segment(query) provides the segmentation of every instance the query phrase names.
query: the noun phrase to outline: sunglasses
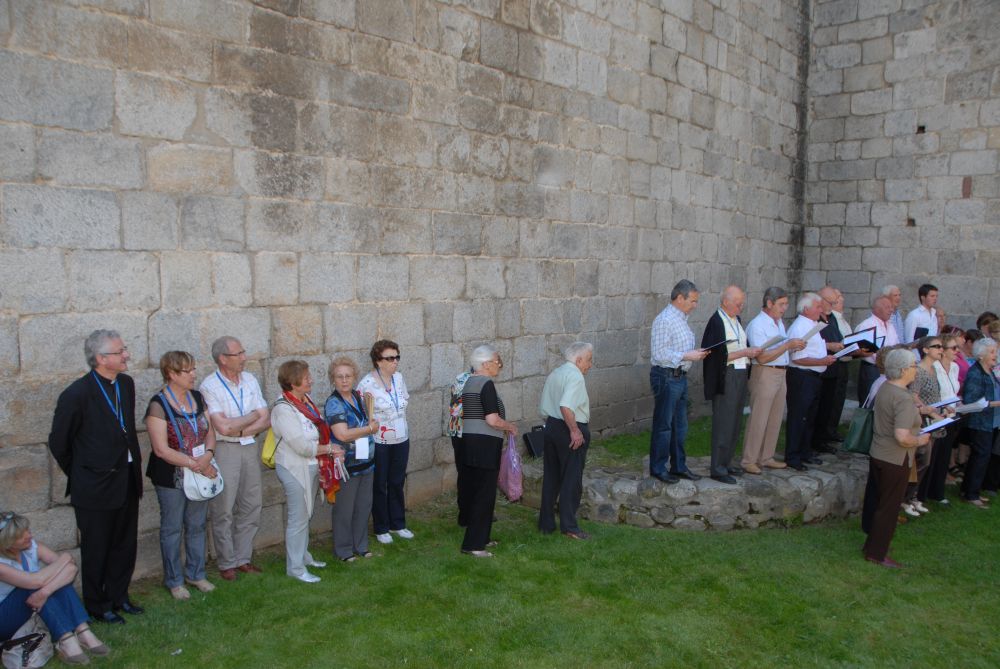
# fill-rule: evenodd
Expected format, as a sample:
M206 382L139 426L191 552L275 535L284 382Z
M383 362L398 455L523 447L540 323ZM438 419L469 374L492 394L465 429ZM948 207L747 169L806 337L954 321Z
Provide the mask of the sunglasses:
M0 516L0 530L3 530L15 516L14 512L6 512Z
M932 344L927 346L924 348L933 349L940 349L944 347L940 344Z
M397 355L393 356L382 356L380 359L383 361L395 361L397 362L401 360L401 355Z

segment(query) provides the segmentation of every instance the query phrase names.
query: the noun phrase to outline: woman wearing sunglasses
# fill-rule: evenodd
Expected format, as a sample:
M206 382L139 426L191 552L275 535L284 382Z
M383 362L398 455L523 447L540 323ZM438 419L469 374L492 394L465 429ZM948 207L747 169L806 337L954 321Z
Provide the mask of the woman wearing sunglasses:
M374 404L371 418L380 426L373 436L375 444L375 468L373 486L372 516L376 538L382 544L392 544L394 534L404 539L412 539L415 535L406 527L404 488L410 446L405 412L409 396L404 380L398 369L401 358L398 343L384 339L375 342L370 351L373 370L363 377L356 389L364 396L371 396Z

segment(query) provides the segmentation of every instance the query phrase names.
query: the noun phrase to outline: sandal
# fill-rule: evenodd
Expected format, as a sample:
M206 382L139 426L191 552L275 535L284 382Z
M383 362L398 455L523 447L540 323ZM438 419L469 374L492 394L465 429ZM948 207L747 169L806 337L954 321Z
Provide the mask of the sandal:
M354 562L358 559L356 555L351 555L351 556L343 558L341 558L341 561L345 563L349 563Z
M89 627L85 624L75 632L82 648L87 652L95 656L107 657L110 653L109 647L99 640ZM81 635L88 634L97 642L95 645L88 645Z
M61 661L67 664L82 665L87 665L90 661L88 656L80 649L78 641L73 633L71 632L63 636L56 644L57 653ZM64 649L64 643L72 641L80 652L71 654Z
M211 592L217 587L206 579L199 579L197 580L187 580L187 583L195 587L200 591L204 593Z
M360 557L365 558L372 558L374 554L370 551L364 551L366 552L360 554Z
M478 558L489 558L494 557L492 553L488 551L484 550L462 550L462 553L468 555Z
M190 600L190 592L184 586L180 585L181 586L177 586L169 588L171 594L174 599L179 601L186 600Z

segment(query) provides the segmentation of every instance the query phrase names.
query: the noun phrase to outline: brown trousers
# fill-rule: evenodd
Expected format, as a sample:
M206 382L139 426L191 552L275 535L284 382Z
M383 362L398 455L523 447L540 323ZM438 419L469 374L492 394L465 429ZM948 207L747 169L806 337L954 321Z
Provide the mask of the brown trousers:
M908 483L911 467L911 456L907 455L906 461L901 465L897 465L870 457L869 477L874 485L868 487L867 492L875 491L877 502L871 518L869 533L863 548L866 557L880 561L885 559L897 525L900 508ZM870 508L870 500L864 505Z
M745 434L741 464L745 466L750 465L762 465L773 458L784 414L786 398L786 369L754 364L751 370L749 385L750 399L750 414Z

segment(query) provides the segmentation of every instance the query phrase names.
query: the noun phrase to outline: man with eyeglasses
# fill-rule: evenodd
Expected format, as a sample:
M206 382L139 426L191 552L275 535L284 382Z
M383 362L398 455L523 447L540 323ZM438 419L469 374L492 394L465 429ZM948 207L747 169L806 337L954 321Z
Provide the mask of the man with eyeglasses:
M67 387L58 398L48 442L52 455L67 478L66 492L74 509L80 540L83 601L89 614L99 622L124 624L125 620L117 612L141 614L144 610L129 599L128 590L136 562L138 507L143 488L140 451L135 426L135 387L133 379L125 373L131 355L118 332L104 329L92 332L84 341L84 351L90 371Z
M812 451L820 453L836 453L839 448L829 443L838 441L837 428L840 422L843 404L837 405L836 396L842 378L846 378L848 369L839 363L827 366L820 375L821 383L812 440ZM840 329L840 322L833 314L838 298L836 289L831 286L825 286L817 292L821 299L821 312L817 321L828 325L819 333L826 344L827 354L837 353L844 348L843 340L844 336Z
M269 412L256 377L244 371L247 355L240 341L232 336L223 336L213 341L211 353L218 369L203 380L199 389L205 399L210 420L216 432L216 460L225 482L224 490L210 501L209 507L217 566L223 580L234 581L239 573L260 573L260 569L252 563L253 541L258 531L262 505L262 496L260 454L255 438L270 426Z

